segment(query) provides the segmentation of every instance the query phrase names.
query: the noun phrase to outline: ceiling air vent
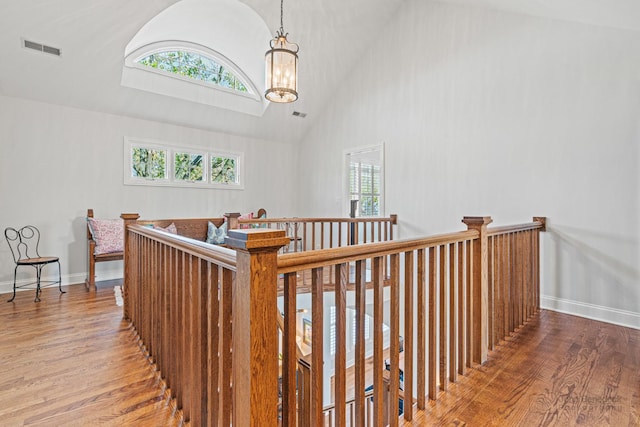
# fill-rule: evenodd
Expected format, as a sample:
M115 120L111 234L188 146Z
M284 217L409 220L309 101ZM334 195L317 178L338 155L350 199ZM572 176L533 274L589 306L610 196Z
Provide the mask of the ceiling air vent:
M23 40L25 49L26 48L31 49L42 52L58 56L62 55L61 54L61 50L58 48L53 47L34 42L27 40Z
M302 118L304 118L308 115L306 113L298 112L299 111L295 111L291 114L294 116Z

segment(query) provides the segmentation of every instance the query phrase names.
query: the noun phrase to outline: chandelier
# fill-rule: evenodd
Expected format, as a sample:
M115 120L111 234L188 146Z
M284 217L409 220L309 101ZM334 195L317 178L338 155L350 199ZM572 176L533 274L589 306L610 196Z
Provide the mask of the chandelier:
M281 1L280 27L275 36L270 42L271 49L267 51L265 55L266 86L265 96L270 102L285 103L293 102L298 99L297 87L298 59L297 53L299 49L298 45L287 40L287 34L283 29L283 0Z

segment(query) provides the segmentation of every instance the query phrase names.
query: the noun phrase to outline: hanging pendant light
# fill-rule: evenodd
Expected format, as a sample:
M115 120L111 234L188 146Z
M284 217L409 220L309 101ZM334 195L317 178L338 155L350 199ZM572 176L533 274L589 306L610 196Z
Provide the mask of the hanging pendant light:
M280 27L276 34L275 38L270 41L270 45L271 49L267 51L265 55L266 77L266 86L265 97L270 101L280 103L288 103L298 100L297 86L298 60L297 53L299 49L298 44L290 43L287 39L287 34L283 29L283 0L281 0L281 12Z

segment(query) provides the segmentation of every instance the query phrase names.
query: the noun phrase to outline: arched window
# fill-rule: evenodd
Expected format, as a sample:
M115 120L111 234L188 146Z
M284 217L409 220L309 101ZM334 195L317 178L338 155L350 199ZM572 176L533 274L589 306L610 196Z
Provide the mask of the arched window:
M225 66L223 62L218 59L198 53L185 50L175 49L154 52L135 61L138 64L158 70L215 85L228 89L244 93L248 93L247 85L242 80L229 66Z

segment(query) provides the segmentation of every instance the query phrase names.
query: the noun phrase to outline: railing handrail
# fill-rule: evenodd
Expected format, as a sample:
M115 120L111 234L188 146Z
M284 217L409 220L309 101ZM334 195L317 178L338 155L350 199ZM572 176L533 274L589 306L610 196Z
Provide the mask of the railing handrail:
M496 227L487 227L487 236L494 236L516 232L522 231L535 230L539 229L544 231L545 227L545 223L539 220L528 223L525 223L513 225Z
M478 238L479 232L475 230L466 230L457 232L431 236L426 238L410 239L405 239L356 245L319 250L312 250L303 252L283 254L278 256L278 270L280 274L318 267L361 260L368 258L372 256L383 256L451 243L456 243Z
M166 245L173 248L178 249L207 261L236 272L236 251L226 248L210 244L186 237L137 224L132 224L128 226L131 232L153 239Z

